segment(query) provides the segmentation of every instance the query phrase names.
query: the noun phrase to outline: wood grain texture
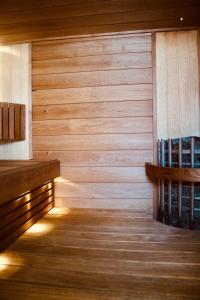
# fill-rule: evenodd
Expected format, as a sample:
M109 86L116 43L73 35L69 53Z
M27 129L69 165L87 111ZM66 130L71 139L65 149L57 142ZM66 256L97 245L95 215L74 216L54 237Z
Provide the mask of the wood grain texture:
M152 83L152 75L151 68L146 69L134 69L103 71L95 71L75 73L52 74L44 75L36 75L32 77L33 83L33 90L38 90L42 89L42 90L54 88L53 89L71 88L75 87L76 88L88 86L88 87L108 85L125 85L129 84L131 85L140 83L145 84Z
M174 138L195 135L199 135L200 131L199 122L199 88L198 53L198 31L185 31L181 32L156 33L156 59L157 81L157 110L158 116L157 120L158 138Z
M132 8L138 9L141 8L146 9L163 7L161 8L178 7L180 3L184 6L188 6L192 4L194 5L199 3L198 0L170 0L161 2L158 0L154 0L154 3L150 0L146 0L145 3L138 0L135 0L131 2L128 0L124 0L123 5L122 5L121 1L108 1L108 3L98 3L94 3L90 0L68 0L67 2L70 6L70 9L74 8L79 15L84 14L82 11L85 7L87 15L88 9L92 9L98 7L98 9L104 10L105 8L110 7L111 11L126 11ZM21 10L28 10L30 14L32 9L36 9L38 13L38 8L48 9L55 9L60 7L62 8L66 6L66 0L53 0L49 1L47 0L43 0L39 3L35 3L35 1L31 0L27 3L26 1L19 0L15 0L15 3L13 3L13 0L1 0L0 12L11 12L13 11L19 14ZM63 12L66 14L71 14L72 12L71 10ZM40 16L36 16L33 14L32 18L40 18ZM79 8L81 6L81 11ZM15 21L13 19L13 24ZM104 1L99 1L102 2ZM75 8L74 6L75 3ZM77 8L78 5L78 9Z
M56 182L56 191L55 196L60 198L66 196L70 198L96 198L100 199L111 198L117 199L124 198L138 199L143 198L149 198L151 202L152 194L152 190L150 184L146 183L120 183L122 184L116 183L72 183L67 181L65 182Z
M9 138L9 107L8 103L3 103L2 106L2 111L3 109L2 115L3 115L2 119L3 135L3 140L8 140Z
M149 178L154 181L156 182L156 180L160 178L170 180L185 182L199 182L200 180L200 173L199 169L189 168L177 168L163 167L146 163L146 172Z
M33 60L36 61L68 58L79 57L80 60L81 57L105 55L113 55L120 54L126 52L126 53L151 52L151 34L139 34L135 35L135 39L130 39L130 34L123 33L122 35L100 36L102 35L97 36L93 38L83 38L63 40L55 40L44 42L38 42L33 44L34 53L33 54ZM59 45L59 47L56 46Z
M56 59L41 60L33 62L33 75L55 74L66 73L72 73L89 71L108 70L114 70L132 68L147 68L151 67L151 52L140 52L136 53L129 53L125 56L122 54L114 54L99 56L91 56L70 58Z
M129 34L121 35L117 34L108 37L104 36L41 42L33 43L33 142L34 158L39 159L46 159L59 158L61 162L61 176L56 187L56 199L65 206L73 204L84 207L109 207L113 206L119 208L137 206L129 199L135 199L139 209L144 210L144 203L149 211L152 190L144 172L144 161L152 161L152 81L151 38L150 34ZM142 191L149 200L140 204L138 200ZM119 194L124 200L115 201Z
M68 150L72 151L73 149L77 151L81 149L82 151L87 150L92 151L100 150L104 151L109 150L139 150L152 149L153 145L152 144L152 134L145 133L147 134L108 134L84 135L48 136L35 136L33 140L33 149L37 151L57 151L61 150L63 151Z
M141 117L148 116L152 116L152 101L148 100L144 101L131 101L109 102L88 103L74 104L53 105L45 106L41 106L43 105L33 107L33 121L38 120L61 120L72 119L95 118L101 118L108 117L106 118L119 117L125 117L136 116Z
M20 125L21 129L20 134L20 138L23 140L25 140L26 136L26 126L25 128L26 120L26 110L25 105L21 105L20 112L20 119L21 123Z
M182 7L181 14L187 14L187 20L185 20L184 25L177 16L180 12L179 8L160 9L152 10L135 11L131 10L126 12L122 12L109 14L103 14L87 15L83 17L78 17L68 18L68 17L59 19L55 18L52 24L52 20L39 21L34 24L30 22L25 23L27 24L20 23L5 25L1 25L2 31L2 36L5 36L5 42L8 35L13 35L29 33L29 34L38 32L49 31L47 38L51 32L56 30L62 33L66 30L66 35L74 35L73 33L79 33L83 30L87 28L93 28L94 31L97 28L97 33L102 31L100 30L103 26L108 28L114 25L118 28L120 28L119 25L123 25L123 28L131 24L133 28L129 27L128 30L133 30L142 29L139 27L139 23L144 23L147 27L151 21L151 23L156 24L168 23L168 21L173 21L173 24L176 24L175 27L187 26L191 23L191 19L193 18L192 23L198 25L198 13L199 5L194 6L192 11L187 7ZM154 24L150 29L156 28ZM86 30L83 34L88 34ZM112 32L112 30L106 32Z
M80 151L34 151L34 155L35 159L44 160L59 159L61 162L61 166L103 166L135 167L144 167L145 162L151 162L152 160L153 150L126 150L104 151L84 151L78 150Z
M77 198L61 197L63 198L56 197L56 204L55 202L56 207L61 208L79 208L81 209L83 207L91 209L91 208L96 209L104 209L105 207L110 210L115 209L121 209L122 203L124 208L129 210L132 209L140 213L147 213L152 214L152 204L150 199L148 198L137 199L135 198L119 198L121 199L109 198L102 199L96 198L82 198L84 197Z
M32 96L33 94L33 105L42 105L40 104L47 105L59 104L74 103L80 103L85 102L85 98L89 102L105 102L109 101L116 102L114 101L135 100L141 100L152 99L152 84L140 84L136 85L126 85L110 86L88 87L77 88L59 89L41 90L33 91ZM124 100L124 90L126 90L126 97Z
M16 140L19 140L21 137L21 109L19 104L15 104L14 110L15 126L15 130L14 132Z
M177 7L180 1L165 3L160 3L157 1L152 2L147 0L145 3L139 3L139 1L134 1L126 0L122 2L120 1L107 1L102 5L101 1L97 2L85 1L73 2L69 1L66 5L66 1L61 4L60 1L49 5L45 4L38 4L38 8L43 6L43 14L38 13L37 5L31 7L25 8L25 12L20 9L21 4L17 3L20 1L15 1L17 4L17 7L13 8L13 13L11 7L7 7L9 12L6 17L3 13L1 19L1 25L12 24L16 24L22 22L33 21L41 21L48 20L54 18L59 19L68 18L66 17L74 18L79 16L86 17L90 15L110 13L110 14L115 13L128 12L134 9L147 9L170 8ZM184 1L180 4L184 7L190 4L198 4L198 1ZM42 1L43 3L46 1Z
M3 111L1 103L0 105L0 139L4 138L3 137L3 113L2 115Z
M9 43L27 41L64 36L87 35L102 33L106 33L119 32L131 30L143 30L150 31L154 29L161 29L188 27L199 25L199 17L198 12L200 3L196 0L185 0L182 2L179 0L167 2L168 1L149 1L143 2L127 0L91 1L80 1L76 2L68 1L59 1L58 3L54 1L49 3L45 0L33 4L33 1L29 4L15 0L2 3L0 9L1 43ZM180 16L184 16L184 21L180 21Z
M62 177L66 178L66 181L69 177L72 182L77 182L75 183L82 182L88 183L90 182L113 183L120 182L118 183L126 182L124 183L131 182L146 182L147 180L145 173L145 171L143 167L72 167L62 166L61 169Z
M9 138L10 140L14 140L15 137L14 132L15 121L14 116L14 105L13 103L9 103ZM25 119L24 118L24 123L25 123ZM25 128L25 124L24 125Z
M119 118L115 117L116 118L90 118L84 119L54 120L42 120L33 122L33 136L44 136L48 133L49 136L54 135L58 136L65 135L73 135L77 134L81 135L90 134L111 134L116 132L120 134L135 133L152 133L152 117L123 117Z
M120 300L133 299L148 300L152 299L161 300L165 294L165 299L170 300L174 299L197 300L200 292L199 283L200 274L199 269L200 257L199 259L200 241L198 233L193 233L175 228L170 228L153 220L150 215L132 210L115 210L62 208L64 209L54 209L38 222L38 226L48 226L49 231L44 234L27 232L2 254L1 258L8 259L0 273L0 282L1 296L7 300L23 300L27 299L36 300L42 297L52 300L58 298L68 300L82 299L87 300L98 300L103 299Z
M0 140L1 144L12 143L10 142L25 140L26 121L25 116L25 105L23 104L19 104L7 102L2 102L0 103L1 107L1 121L0 119L1 125L1 131L2 129Z

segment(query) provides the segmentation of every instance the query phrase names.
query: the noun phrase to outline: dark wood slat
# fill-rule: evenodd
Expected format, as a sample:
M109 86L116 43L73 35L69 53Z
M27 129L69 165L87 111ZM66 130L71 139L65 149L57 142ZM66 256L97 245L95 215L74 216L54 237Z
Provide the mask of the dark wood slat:
M15 140L20 140L21 136L21 125L20 110L20 104L15 104L14 112L15 116Z
M41 218L50 210L54 207L54 202L52 202L50 203L39 211L36 215L32 216L28 221L21 226L16 229L15 231L11 232L11 234L9 236L5 237L3 241L1 241L0 246L0 251L4 250L5 248L9 246L9 244L13 242L15 240L22 234L27 230L36 222Z
M8 123L9 129L9 140L14 140L15 138L15 104L11 103L9 103L9 125Z
M9 112L8 103L4 103L2 104L3 116L3 140L8 140L9 138L9 125L8 127L9 121Z
M0 142L3 138L3 112L2 105L0 102Z
M2 218L6 216L11 212L14 210L18 209L22 206L29 202L33 199L44 193L48 190L53 188L53 182L51 182L49 183L44 185L32 191L31 192L31 193L26 194L23 196L14 200L4 204L0 206L0 218Z
M52 202L54 202L54 196L50 196L41 203L23 215L10 224L6 227L0 231L0 240L3 240L7 238L12 232L16 231L17 228L20 227L27 222L35 215L41 210L45 207Z
M0 230L7 226L16 220L20 217L25 214L28 214L34 208L38 205L43 202L48 198L52 196L53 196L54 191L55 190L51 189L49 190L35 198L28 202L11 212L3 218L1 218L0 229ZM27 196L30 196L30 194L27 194Z
M20 129L20 138L21 140L25 140L26 136L26 131L25 133L26 127L25 128L26 120L26 116L25 105L21 105L20 108L20 126L21 124Z
M18 104L5 102L2 102L0 108L0 141L6 142L24 140L25 138L25 105Z

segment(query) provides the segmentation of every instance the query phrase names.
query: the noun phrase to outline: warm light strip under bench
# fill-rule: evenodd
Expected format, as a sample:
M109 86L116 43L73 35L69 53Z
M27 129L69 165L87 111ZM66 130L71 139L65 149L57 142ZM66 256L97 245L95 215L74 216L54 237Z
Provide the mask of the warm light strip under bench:
M0 191L1 189L0 197L0 252L4 249L13 241L37 221L51 209L54 207L54 179L60 175L60 165L58 160L51 161L46 161L42 162L34 161L0 161Z

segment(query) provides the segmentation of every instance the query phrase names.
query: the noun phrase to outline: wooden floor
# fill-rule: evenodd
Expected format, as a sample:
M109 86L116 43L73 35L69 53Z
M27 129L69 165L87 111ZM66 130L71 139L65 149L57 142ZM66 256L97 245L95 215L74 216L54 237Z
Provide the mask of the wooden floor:
M71 299L90 300L94 299L107 300L129 300L142 299L146 300L169 299L200 299L200 234L167 227L153 220L151 215L130 211L75 209L53 209L52 211L0 255L0 300L40 300Z

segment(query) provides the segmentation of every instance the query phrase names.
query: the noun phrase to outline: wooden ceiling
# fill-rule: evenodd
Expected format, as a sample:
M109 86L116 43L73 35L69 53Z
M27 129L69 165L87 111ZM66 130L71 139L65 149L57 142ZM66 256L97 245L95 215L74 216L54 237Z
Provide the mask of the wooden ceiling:
M147 30L186 27L195 27L199 26L200 20L199 16L200 6L199 0L101 0L97 1L91 0L42 0L38 1L34 0L0 0L0 43L21 42L56 37L89 34L106 33L133 30Z

